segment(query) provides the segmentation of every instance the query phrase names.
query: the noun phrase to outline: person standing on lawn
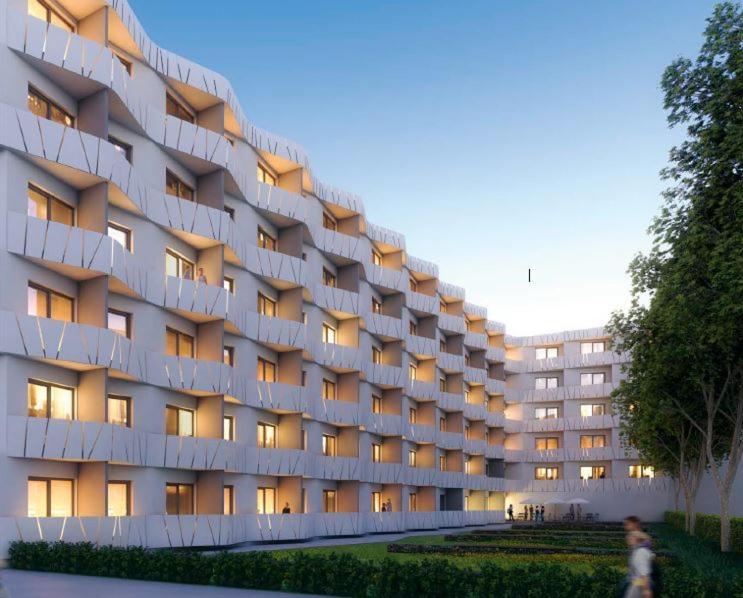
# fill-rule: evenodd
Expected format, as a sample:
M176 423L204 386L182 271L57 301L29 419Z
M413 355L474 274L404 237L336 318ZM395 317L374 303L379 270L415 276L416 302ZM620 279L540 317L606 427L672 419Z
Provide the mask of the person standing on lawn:
M653 591L651 581L651 577L653 562L655 556L647 546L649 538L643 531L630 531L627 536L627 543L630 549L628 568L628 578L624 598L653 598Z
M540 514L540 518L543 523L545 520L545 507L543 504L541 507Z
M513 509L513 505L511 504L509 504L509 506L507 510L508 520L512 522L514 521Z

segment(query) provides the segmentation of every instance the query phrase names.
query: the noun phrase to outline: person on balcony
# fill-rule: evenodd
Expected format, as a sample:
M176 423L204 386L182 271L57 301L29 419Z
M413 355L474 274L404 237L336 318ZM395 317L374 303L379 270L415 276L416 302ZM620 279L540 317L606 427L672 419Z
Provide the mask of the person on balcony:
M513 522L514 521L513 506L512 504L509 504L509 506L507 510L508 520Z
M387 512L392 512L392 503L390 498L388 498L386 502Z
M286 502L285 505L282 510L282 514L290 514L291 512L289 502Z
M198 277L197 279L199 283L208 284L206 275L205 275L203 267L199 267L198 272Z

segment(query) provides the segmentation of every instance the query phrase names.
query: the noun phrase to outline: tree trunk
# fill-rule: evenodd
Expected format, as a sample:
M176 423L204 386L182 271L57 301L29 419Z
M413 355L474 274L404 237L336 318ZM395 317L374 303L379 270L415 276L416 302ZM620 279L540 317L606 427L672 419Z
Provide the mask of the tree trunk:
M730 524L729 501L730 488L724 488L720 493L720 546L722 552L730 552Z

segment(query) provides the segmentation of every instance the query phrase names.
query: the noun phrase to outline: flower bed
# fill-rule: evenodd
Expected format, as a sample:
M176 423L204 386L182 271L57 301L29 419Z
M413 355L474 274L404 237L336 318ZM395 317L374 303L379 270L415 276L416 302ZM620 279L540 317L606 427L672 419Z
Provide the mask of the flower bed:
M626 543L623 535L612 537L595 537L583 535L521 534L481 534L476 532L468 534L445 535L444 540L448 542L470 543L497 543L503 545L544 545L549 546L603 548L626 549Z

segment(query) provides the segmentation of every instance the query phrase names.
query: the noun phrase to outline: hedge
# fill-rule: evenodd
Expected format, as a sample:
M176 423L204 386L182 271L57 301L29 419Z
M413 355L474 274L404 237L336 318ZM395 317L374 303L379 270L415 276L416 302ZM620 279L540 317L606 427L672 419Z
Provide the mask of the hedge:
M512 534L496 535L473 533L467 534L444 535L444 540L448 542L471 543L500 543L506 545L542 545L568 547L590 547L626 549L626 541L623 535L616 537L612 537L584 535L583 536L567 535L535 534L531 535L525 534Z
M621 571L608 566L596 566L591 574L575 571L564 565L547 563L533 563L523 566L504 567L494 562L483 562L479 568L457 566L444 559L423 559L419 561L363 560L348 554L330 554L293 551L279 555L269 552L222 553L215 555L177 551L150 551L140 548L97 547L89 543L12 542L9 563L12 568L157 581L372 598L414 596L477 598L496 595L512 598L548 596L558 598L584 598L615 595L624 577ZM681 598L703 597L718 598L743 595L743 581L709 577L675 567L664 569L666 595Z
M567 554L572 555L576 554L598 556L627 556L627 548L586 547L578 546L574 547L554 546L533 546L513 544L508 545L488 544L402 544L390 543L387 548L388 553L422 554L439 554L457 556L497 554ZM667 557L674 557L671 553L664 551L655 551L658 556Z
M719 545L720 539L720 519L719 515L697 513L696 520L695 536L699 538L712 541ZM732 517L730 521L730 543L732 551L743 553L743 517ZM665 511L665 520L666 523L683 531L685 526L685 513L682 511Z

